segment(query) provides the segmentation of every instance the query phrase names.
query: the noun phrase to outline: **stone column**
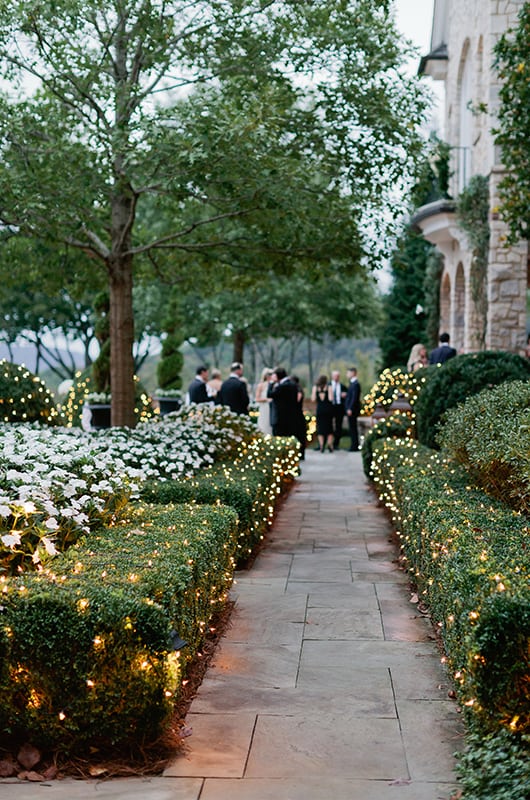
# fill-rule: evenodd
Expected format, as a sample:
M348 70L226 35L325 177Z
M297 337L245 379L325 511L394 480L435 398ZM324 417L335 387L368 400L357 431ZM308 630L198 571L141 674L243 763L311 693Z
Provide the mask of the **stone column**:
M503 169L495 168L491 171L490 184L490 206L492 210L490 221L490 241L488 271L488 318L486 338L486 348L494 350L506 350L511 352L520 353L524 350L526 339L526 299L527 285L528 243L523 241L513 246L506 246L507 226L500 220L497 210L499 203L497 186L503 174Z

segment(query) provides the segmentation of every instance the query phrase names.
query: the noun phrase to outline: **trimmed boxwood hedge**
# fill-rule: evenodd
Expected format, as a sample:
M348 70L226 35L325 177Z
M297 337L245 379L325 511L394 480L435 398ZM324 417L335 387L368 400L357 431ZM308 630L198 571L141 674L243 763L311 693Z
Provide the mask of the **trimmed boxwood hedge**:
M485 389L513 380L530 380L530 361L512 353L496 351L461 355L449 360L444 364L426 369L424 373L425 382L417 398L414 408L417 418L417 437L420 442L432 448L437 447L436 438L438 427L446 411Z
M530 734L530 557L528 520L470 485L467 472L453 462L411 441L384 439L374 445L373 473L379 493L393 514L410 571L440 628L460 699L472 726L484 732L497 732L502 729L521 736Z
M298 470L298 446L291 438L273 437L268 439L260 439L249 443L241 456L229 463L215 464L191 478L172 481L152 481L147 483L142 491L142 500L159 504L168 503L213 503L220 502L236 510L239 522L238 566L242 566L252 554L271 524L276 500L292 482L294 476Z
M196 654L213 611L223 602L232 579L238 535L235 512L224 507L182 506L133 512L129 522L91 536L85 545L78 544L53 562L53 569L6 582L3 598L0 680L2 701L0 742L27 741L68 754L79 754L91 749L138 750L159 737L168 722L182 676L183 662ZM179 659L172 649L176 633L189 643Z
M530 382L513 381L482 392L447 413L446 422L438 438L441 447L464 466L475 482L487 492L526 514L530 514Z
M380 439L389 437L404 438L412 438L415 432L415 423L412 417L403 413L394 413L387 417L382 419L366 432L361 450L363 465L363 471L367 477L371 477L371 470L374 444Z
M127 520L93 531L38 573L4 580L3 613L0 619L0 745L7 747L22 740L69 755L111 750L137 752L160 736L167 724L187 666L198 652L213 613L225 602L237 561L260 539L272 518L276 503L297 472L298 446L294 439L260 438L243 445L239 459L204 472L198 481L168 481L150 485L150 501L159 493L165 504L130 505ZM209 504L171 502L171 497L194 497L196 492ZM175 640L181 637L188 643L179 656L174 653ZM233 509L220 503L229 500Z

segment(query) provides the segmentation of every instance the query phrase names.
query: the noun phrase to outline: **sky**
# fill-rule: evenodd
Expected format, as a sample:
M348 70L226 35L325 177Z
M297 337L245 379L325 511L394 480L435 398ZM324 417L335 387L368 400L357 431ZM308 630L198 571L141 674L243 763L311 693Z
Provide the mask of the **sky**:
M394 0L396 11L396 19L399 29L420 48L420 55L426 55L430 48L430 40L434 0Z

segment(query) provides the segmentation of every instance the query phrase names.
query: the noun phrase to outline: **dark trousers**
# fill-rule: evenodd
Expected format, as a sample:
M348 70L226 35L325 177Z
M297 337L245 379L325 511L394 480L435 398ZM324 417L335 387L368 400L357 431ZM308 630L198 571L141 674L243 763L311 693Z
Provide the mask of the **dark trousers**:
M344 405L333 404L333 409L332 422L334 441L334 449L338 449L340 445L340 441L342 432L342 426L344 415Z
M349 430L351 442L350 446L350 450L359 451L359 439L357 423L357 416L349 415L348 420Z

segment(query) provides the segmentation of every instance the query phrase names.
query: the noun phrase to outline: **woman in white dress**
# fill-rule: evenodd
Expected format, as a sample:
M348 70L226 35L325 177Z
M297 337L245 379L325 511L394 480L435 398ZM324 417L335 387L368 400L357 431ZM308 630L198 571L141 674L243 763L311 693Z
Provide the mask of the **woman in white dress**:
M267 397L267 393L269 385L269 380L272 374L272 370L268 368L264 368L262 372L260 382L257 384L255 392L255 400L259 405L259 414L257 424L258 429L265 434L272 434L272 430L270 418L270 408L271 398Z

